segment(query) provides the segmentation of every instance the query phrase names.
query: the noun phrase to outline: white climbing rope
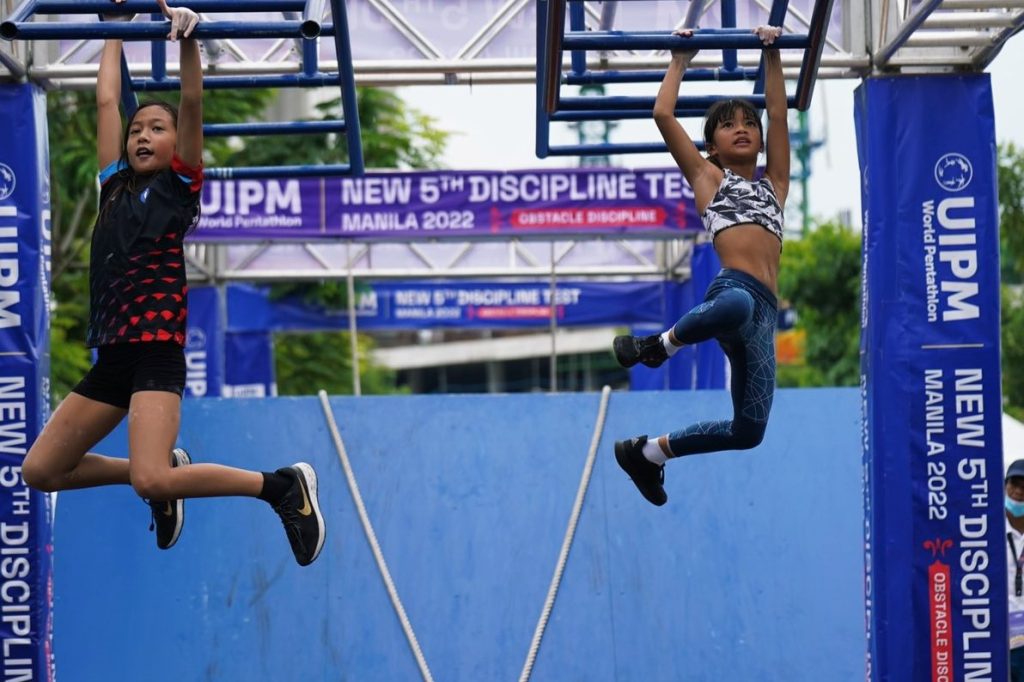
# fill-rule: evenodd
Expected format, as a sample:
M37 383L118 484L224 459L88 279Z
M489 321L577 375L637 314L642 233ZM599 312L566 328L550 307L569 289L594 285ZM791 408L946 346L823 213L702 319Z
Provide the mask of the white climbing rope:
M592 472L597 450L603 430L611 390L609 386L604 386L602 390L600 404L589 451L566 532L549 590L518 682L527 682L530 677L547 623L550 616L568 557Z
M363 527L392 603L413 653L424 681L433 682L432 676L411 624L403 607L366 510L359 488L330 406L327 394L323 389L318 393L326 420Z

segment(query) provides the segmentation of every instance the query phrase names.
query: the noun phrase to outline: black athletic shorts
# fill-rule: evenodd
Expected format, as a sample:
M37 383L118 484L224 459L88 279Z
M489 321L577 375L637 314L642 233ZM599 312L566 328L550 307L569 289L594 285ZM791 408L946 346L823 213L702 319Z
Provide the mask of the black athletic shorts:
M128 410L132 394L138 391L164 391L182 395L184 390L186 371L183 346L174 342L157 342L124 343L99 346L97 362L72 391L87 398Z

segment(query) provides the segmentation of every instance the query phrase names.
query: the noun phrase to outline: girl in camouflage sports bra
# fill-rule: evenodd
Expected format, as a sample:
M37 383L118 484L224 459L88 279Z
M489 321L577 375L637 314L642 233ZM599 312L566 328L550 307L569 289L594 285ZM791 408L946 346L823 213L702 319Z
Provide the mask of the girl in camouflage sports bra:
M89 346L97 349L96 364L56 409L25 458L21 472L27 485L49 492L118 484L131 486L149 505L158 548L167 549L175 544L183 527L185 497L248 496L267 501L280 516L297 563L307 565L316 559L324 543L325 528L317 500L317 480L312 466L302 462L265 473L206 463L194 464L185 449L174 447L180 423L180 404L186 377L184 350L187 313L187 288L182 238L198 218L202 180L202 73L198 43L190 37L200 17L186 7L169 8L166 0L157 0L170 25L169 40L180 40L181 108L158 102L143 103L131 118L123 138L119 102L121 90L121 40L106 40L97 78L97 152L101 187L99 214L91 236ZM128 416L128 458L109 457L89 451ZM106 21L131 20L130 14L106 16Z
M647 500L656 505L665 504L664 463L671 458L723 450L753 448L763 440L773 397L775 374L774 335L777 315L776 284L783 239L783 213L789 182L789 140L786 95L779 52L771 46L782 30L764 25L754 30L764 45L765 95L769 126L765 137L758 112L747 101L733 100L716 102L707 112L704 130L706 157L702 156L674 115L683 74L696 51L674 51L654 107L654 119L672 155L694 191L696 204L723 267L706 292L705 299L663 334L644 337L618 336L612 346L620 365L658 367L684 346L716 338L730 361L733 419L700 422L650 440L644 435L615 443L615 457ZM767 155L765 174L759 179L754 178L759 153L764 149ZM683 38L693 36L690 30L676 32Z

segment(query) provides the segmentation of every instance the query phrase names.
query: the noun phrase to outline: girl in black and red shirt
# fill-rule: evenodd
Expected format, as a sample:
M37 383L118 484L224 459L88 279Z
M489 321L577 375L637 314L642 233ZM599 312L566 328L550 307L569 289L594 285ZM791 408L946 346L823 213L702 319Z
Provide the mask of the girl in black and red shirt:
M101 183L100 208L92 239L88 345L98 350L98 362L58 407L23 461L23 477L29 485L44 492L129 483L150 505L159 548L170 548L178 539L184 519L185 497L252 496L269 502L282 519L298 564L309 565L321 551L326 533L317 500L317 479L312 466L302 462L263 474L214 464L193 464L184 449L174 447L180 425L180 404L186 375L184 353L188 298L182 237L197 222L202 182L202 74L198 44L190 37L200 18L193 11L157 0L170 25L169 40L180 40L181 94L179 111L159 101L141 105L130 121L123 140L119 113L121 40L106 40L97 81L97 150ZM109 457L88 452L128 415L129 459Z

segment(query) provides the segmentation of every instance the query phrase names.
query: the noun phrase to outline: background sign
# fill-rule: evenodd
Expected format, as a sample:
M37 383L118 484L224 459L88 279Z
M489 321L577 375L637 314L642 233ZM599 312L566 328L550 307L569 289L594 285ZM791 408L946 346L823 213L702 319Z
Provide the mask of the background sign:
M858 89L856 109L865 224L862 338L865 481L866 621L868 628L868 678L874 680L1005 680L1007 676L1007 607L1001 434L999 244L994 122L989 75L871 78Z
M678 169L635 170L610 168L518 171L370 173L358 178L288 178L240 180L206 180L203 185L202 214L192 241L290 239L389 239L396 240L501 236L547 236L563 234L646 234L668 236L702 231L691 191Z
M0 663L3 680L52 680L54 674L52 648L52 509L50 496L27 488L21 477L21 466L25 455L49 416L50 399L49 378L50 228L46 107L44 93L31 85L0 85L0 555Z

